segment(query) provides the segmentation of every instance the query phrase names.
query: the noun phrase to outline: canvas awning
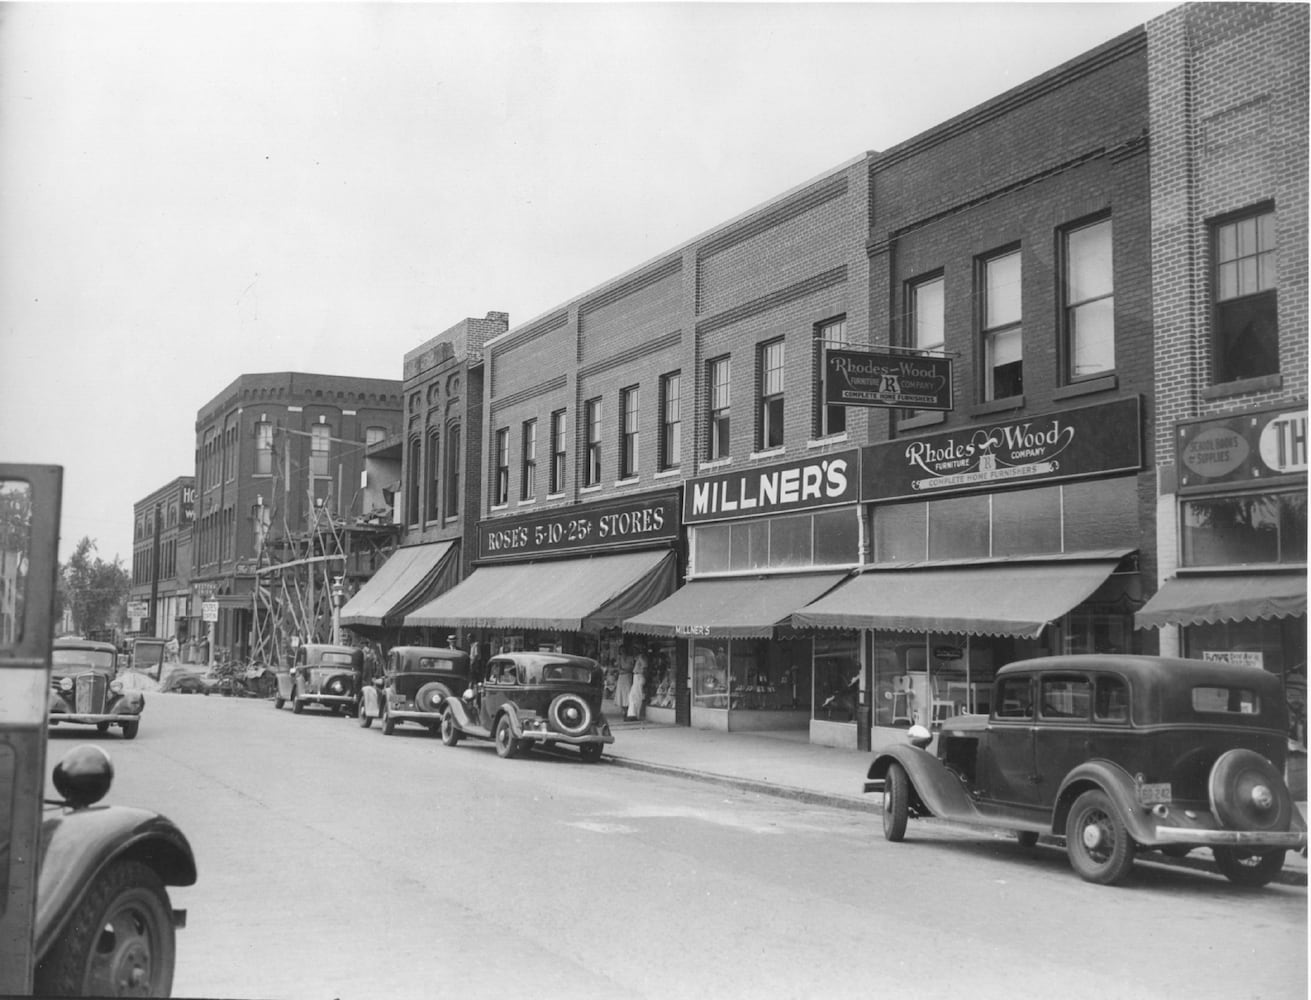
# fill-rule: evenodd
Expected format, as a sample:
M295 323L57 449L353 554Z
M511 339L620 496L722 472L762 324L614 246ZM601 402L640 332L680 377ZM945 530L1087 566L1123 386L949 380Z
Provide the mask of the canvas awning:
M398 548L343 607L340 616L341 625L400 626L407 611L447 589L453 584L458 573L457 545L453 540Z
M1157 592L1135 616L1135 627L1154 628L1166 625L1183 625L1292 617L1306 614L1306 576L1304 570L1289 572L1252 572L1176 577L1166 581Z
M1115 553L1082 562L1071 558L1042 562L970 564L924 568L909 568L865 571L818 600L799 609L790 619L796 627L872 629L1038 637L1047 623L1058 619L1093 594L1117 567L1124 553Z
M591 631L618 625L625 617L639 612L665 597L675 586L675 555L669 550L659 550L556 560L544 562L482 566L451 590L405 616L405 626L438 627L551 629L561 631Z
M691 637L771 637L777 626L786 624L792 612L829 591L844 578L845 574L791 575L699 580L688 583L667 599L624 622L624 630L647 635Z

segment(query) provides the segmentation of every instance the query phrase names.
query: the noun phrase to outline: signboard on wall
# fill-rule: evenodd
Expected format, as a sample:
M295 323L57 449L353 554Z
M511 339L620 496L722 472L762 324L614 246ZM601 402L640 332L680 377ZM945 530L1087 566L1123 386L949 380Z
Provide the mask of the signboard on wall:
M825 404L881 408L908 408L941 411L953 410L952 361L947 358L872 351L860 351L829 348L825 354L824 400Z
M760 515L785 513L858 502L860 486L860 452L854 449L769 466L708 476L688 481L684 484L683 517L685 524Z
M1143 462L1140 398L1134 396L1106 403L1041 415L1021 417L865 447L862 457L862 500L919 499L1019 486L1039 485L1069 479L1142 470Z
M1305 477L1307 470L1307 409L1279 410L1246 413L1179 424L1176 429L1176 461L1181 488L1236 482L1247 483L1262 482L1284 477Z
M643 547L677 540L680 529L677 491L667 491L659 494L557 508L526 515L485 520L478 524L478 561L518 560L543 555Z

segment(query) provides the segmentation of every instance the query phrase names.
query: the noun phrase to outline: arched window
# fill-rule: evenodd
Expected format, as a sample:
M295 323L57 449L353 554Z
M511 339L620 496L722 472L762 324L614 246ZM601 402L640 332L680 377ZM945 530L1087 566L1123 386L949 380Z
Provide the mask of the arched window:
M417 436L410 439L408 460L405 471L406 483L405 524L416 527L420 520L420 484L422 471L421 458L421 439Z
M427 503L426 520L438 520L441 494L440 433L434 429L429 432L427 439L426 470L427 490Z
M460 459L461 427L456 424L449 427L446 454L446 501L445 506L447 519L457 517L460 511Z

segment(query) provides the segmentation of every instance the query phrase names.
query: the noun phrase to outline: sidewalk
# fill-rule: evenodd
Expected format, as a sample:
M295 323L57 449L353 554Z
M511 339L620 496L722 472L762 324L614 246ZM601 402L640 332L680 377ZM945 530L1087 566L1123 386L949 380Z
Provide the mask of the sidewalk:
M862 787L872 755L866 751L845 750L809 744L806 733L729 733L615 719L612 714L609 719L615 738L602 760L611 765L729 786L802 802L871 813L871 830L882 836L878 816L882 807L881 796L863 793ZM1307 859L1299 852L1289 852L1279 883L1307 886ZM1202 870L1214 871L1206 851L1198 851L1186 858L1174 860L1159 858L1166 863ZM1297 804L1305 817L1308 807L1304 801Z

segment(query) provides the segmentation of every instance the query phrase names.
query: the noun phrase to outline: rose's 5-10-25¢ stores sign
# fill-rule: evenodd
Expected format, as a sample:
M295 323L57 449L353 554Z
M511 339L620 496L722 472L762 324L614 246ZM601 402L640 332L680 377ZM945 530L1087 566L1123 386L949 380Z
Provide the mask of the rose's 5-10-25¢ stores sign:
M679 535L679 494L674 489L657 494L558 508L522 516L483 521L478 526L478 558L480 562L515 561L540 555L596 551L613 551L675 543Z

